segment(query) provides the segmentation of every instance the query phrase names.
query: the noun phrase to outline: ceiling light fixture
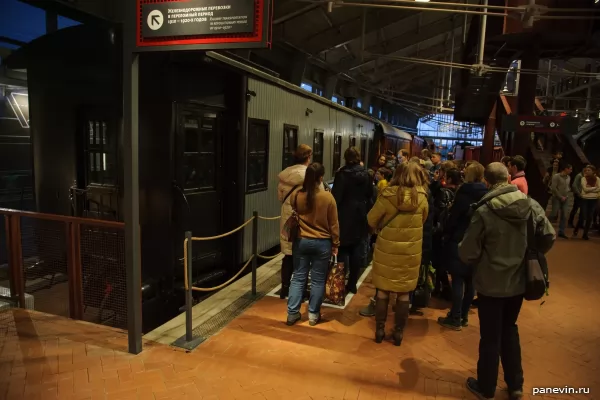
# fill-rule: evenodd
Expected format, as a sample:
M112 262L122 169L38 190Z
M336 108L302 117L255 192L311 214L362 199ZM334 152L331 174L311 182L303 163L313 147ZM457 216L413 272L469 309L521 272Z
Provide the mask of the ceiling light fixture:
M415 0L415 2L422 2L423 3L431 1L429 0Z

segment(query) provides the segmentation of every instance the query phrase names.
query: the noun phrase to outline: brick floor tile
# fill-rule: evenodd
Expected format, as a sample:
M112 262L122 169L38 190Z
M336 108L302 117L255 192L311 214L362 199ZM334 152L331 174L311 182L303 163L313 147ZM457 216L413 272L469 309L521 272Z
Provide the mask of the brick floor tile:
M18 309L0 313L0 399L107 399L111 398L221 400L231 399L342 400L452 399L473 398L463 386L467 376L475 376L479 341L477 312L470 314L471 326L460 332L446 331L434 322L448 305L434 300L424 317L411 317L407 325L403 347L396 348L387 341L377 346L373 341L374 320L358 316L358 312L374 291L369 277L344 311L323 307L323 322L313 329L305 322L292 327L285 326L285 302L265 297L191 354L154 343L145 343L143 354L135 356L124 353L127 348L126 335L113 329ZM600 294L594 284L600 279L600 270L588 260L600 259L600 248L597 243L559 242L548 256L553 278L553 287L545 305L525 302L519 322L525 377L525 389L530 392L534 386L590 386L593 394L600 389L600 334L596 331L600 321L595 305L600 302ZM527 396L532 400L574 399L575 396L553 395L549 396ZM499 390L496 398L505 400L507 393ZM8 331L1 325L8 316L10 320ZM499 377L499 387L504 388L502 370Z

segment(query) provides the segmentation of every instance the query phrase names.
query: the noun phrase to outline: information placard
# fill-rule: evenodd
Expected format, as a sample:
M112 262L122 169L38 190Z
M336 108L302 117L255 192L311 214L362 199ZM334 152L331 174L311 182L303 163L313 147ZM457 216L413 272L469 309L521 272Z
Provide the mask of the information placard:
M157 3L144 4L142 8L143 36L147 38L158 37L171 37L241 33L253 33L255 28L255 20L254 16L255 6L255 0L190 0L183 2Z
M137 51L168 51L186 48L187 49L213 50L239 48L262 48L269 47L271 42L271 34L272 2L267 0L137 0L138 9L137 30Z

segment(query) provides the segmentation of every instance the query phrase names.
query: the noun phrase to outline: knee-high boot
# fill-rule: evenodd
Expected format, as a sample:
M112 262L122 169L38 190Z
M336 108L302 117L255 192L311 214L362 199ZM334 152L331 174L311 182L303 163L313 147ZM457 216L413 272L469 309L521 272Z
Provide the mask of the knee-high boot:
M410 301L402 301L398 298L396 301L395 318L395 328L393 333L394 345L400 346L402 342L404 329L409 315L410 309Z
M375 339L376 343L381 343L385 336L385 326L387 318L389 298L381 298L377 297L375 305L375 312L376 326Z

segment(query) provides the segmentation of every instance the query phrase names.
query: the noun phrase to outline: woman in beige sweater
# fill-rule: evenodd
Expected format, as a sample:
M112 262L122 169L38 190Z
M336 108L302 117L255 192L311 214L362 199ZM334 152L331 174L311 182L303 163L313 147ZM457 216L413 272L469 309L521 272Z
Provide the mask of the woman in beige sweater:
M307 167L302 189L292 194L292 206L297 212L299 216L299 238L294 242L292 251L294 267L289 293L287 325L292 325L301 319L300 309L308 273L310 270L311 276L311 290L308 309L309 313L309 322L312 327L320 321L320 310L325 294L325 285L328 269L328 265L332 255L337 255L339 244L339 229L337 209L336 203L331 193L322 189L322 184L325 171L323 166L318 163L313 163Z

